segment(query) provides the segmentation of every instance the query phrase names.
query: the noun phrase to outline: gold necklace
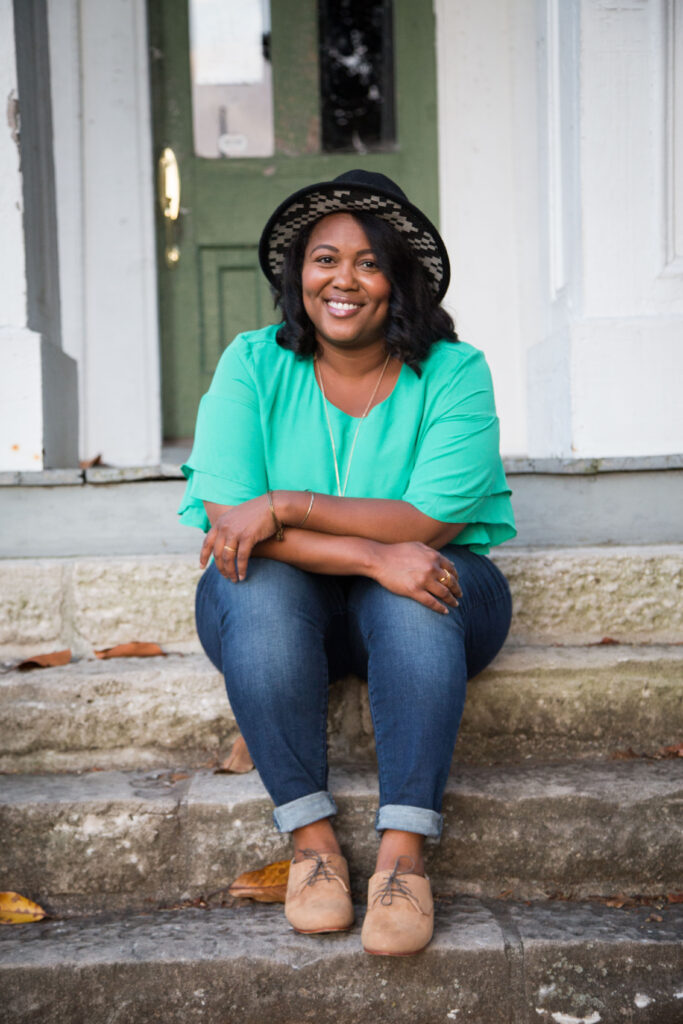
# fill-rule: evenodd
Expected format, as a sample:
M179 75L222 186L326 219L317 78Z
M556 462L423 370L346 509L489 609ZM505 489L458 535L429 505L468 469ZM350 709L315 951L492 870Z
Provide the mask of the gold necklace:
M341 485L339 469L335 442L327 407L327 402L322 373L322 369L316 353L314 357L314 373L316 363L318 368L318 376L325 415L332 449L338 496L345 496L350 472L351 465L360 428L369 412L381 383L391 356L388 354L371 396L359 421L355 432L347 465L343 489Z

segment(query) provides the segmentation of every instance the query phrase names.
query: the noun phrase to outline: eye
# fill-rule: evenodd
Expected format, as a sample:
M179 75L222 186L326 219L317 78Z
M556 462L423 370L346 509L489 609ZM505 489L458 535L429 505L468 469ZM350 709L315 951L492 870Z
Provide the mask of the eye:
M324 265L328 265L333 262L333 257L329 255L320 255L315 258L314 262L319 263Z
M378 265L372 258L367 258L361 261L361 266L365 269L369 269L371 270L378 269Z

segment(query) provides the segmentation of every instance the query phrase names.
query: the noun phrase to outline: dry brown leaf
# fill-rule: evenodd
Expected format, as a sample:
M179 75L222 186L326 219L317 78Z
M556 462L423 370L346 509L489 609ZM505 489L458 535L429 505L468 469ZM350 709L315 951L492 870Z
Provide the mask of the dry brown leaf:
M666 898L669 903L683 903L683 891L678 893L668 893Z
M660 923L663 921L663 917L660 915L655 913L651 913L646 920L649 922L655 922Z
M628 902L628 898L624 893L619 893L614 897L606 900L606 905L609 907L620 909Z
M39 905L14 891L0 892L0 924L17 924L37 922L47 916L45 911Z
M658 757L663 758L670 758L683 757L683 743L680 743L664 747L658 752Z
M619 641L609 636L603 636L597 645L619 645Z
M159 645L155 643L141 642L130 642L117 645L109 648L94 652L97 658L104 659L122 657L140 657L165 656L163 651Z
M71 661L72 654L71 649L65 649L59 651L36 655L23 660L16 666L19 670L24 671L30 670L41 667L52 667L66 665Z
M615 751L610 754L610 759L615 760L626 760L635 759L640 756L630 747L625 750Z
M83 470L103 465L102 460L102 456L100 452L92 458L85 460L79 461L79 467Z
M185 772L175 772L170 775L169 782L174 783L189 778L189 773Z
M228 756L215 770L214 773L238 773L242 774L250 771L254 768L254 764L249 753L246 743L242 735L240 733L236 739Z
M290 860L283 860L269 864L263 868L241 874L230 886L228 892L232 897L249 898L260 902L273 903L284 903L290 866Z

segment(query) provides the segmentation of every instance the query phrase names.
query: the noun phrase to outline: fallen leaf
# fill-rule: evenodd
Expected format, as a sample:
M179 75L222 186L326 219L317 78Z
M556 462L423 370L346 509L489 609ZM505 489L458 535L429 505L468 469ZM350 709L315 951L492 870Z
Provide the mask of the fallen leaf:
M254 764L249 753L246 743L242 735L240 733L236 739L228 756L213 772L217 774L224 773L238 773L242 774L250 771L254 768Z
M610 759L615 760L628 760L637 758L640 756L630 747L625 750L615 751L610 754Z
M290 866L290 860L283 860L269 864L263 868L242 874L230 885L228 892L232 897L249 898L260 902L273 903L284 903Z
M121 657L140 657L165 656L163 651L159 645L155 643L141 642L130 642L121 644L105 649L94 652L97 658L101 659L105 659Z
M670 758L683 757L683 743L678 743L678 744L667 746L660 749L657 756L660 758Z
M509 899L513 894L513 890L509 889L508 890L504 890L499 893L499 898L502 899Z
M646 920L649 922L655 922L660 923L663 921L663 917L660 915L655 913L651 913Z
M189 773L183 772L175 772L170 775L169 782L174 783L189 778Z
M70 649L65 649L59 651L36 655L23 660L16 666L19 670L24 671L30 670L41 667L50 667L66 665L71 661L72 653Z
M669 903L683 903L683 891L678 893L669 893L666 898Z
M628 897L621 892L614 897L606 900L606 905L609 907L621 909L628 902Z
M83 469L87 469L102 465L102 456L100 452L92 458L85 460L79 461L79 468Z
M41 920L47 916L45 911L39 905L14 891L0 892L0 924L14 924L31 923Z

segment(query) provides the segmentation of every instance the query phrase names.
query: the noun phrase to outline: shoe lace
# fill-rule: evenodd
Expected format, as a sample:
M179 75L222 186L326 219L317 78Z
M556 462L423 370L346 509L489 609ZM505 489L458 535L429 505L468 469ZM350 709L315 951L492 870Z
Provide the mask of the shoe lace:
M301 886L301 890L306 886L312 886L321 880L329 882L335 881L340 884L345 892L349 892L347 885L334 868L316 851L308 849L301 850L302 859L310 859L315 862L309 873L304 879Z
M410 874L414 866L414 860L406 855L402 855L397 858L394 868L385 881L376 892L373 899L373 906L378 902L385 906L392 905L394 897L407 899L414 909L421 914L427 914L420 905L418 900L412 892L408 883L399 876L403 874ZM400 863L403 859L409 861L409 867L400 871Z

